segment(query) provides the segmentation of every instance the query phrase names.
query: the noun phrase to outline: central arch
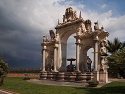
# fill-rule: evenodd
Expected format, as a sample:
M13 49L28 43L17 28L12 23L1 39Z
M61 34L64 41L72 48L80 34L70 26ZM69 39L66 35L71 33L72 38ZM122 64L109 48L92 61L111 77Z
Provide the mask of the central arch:
M67 57L66 59L67 55L67 41L69 37L73 34L77 35L74 37L76 40L76 47L77 45L77 44L80 40L76 37L80 35L78 34L81 34L85 29L84 20L83 19L79 19L77 22L75 21L72 23L64 24L66 25L59 27L61 26L57 26L56 28L56 32L58 36L59 34L60 40L59 44L59 48L61 55L59 56L61 59L60 61L59 59L60 67L59 65L60 69L58 70L65 71L66 71L66 61ZM79 57L77 58L78 55L76 55L76 63L77 63L78 62L79 62ZM76 54L78 52L76 48ZM76 64L77 67L78 66L80 65L78 64L79 65ZM79 67L78 70L79 72Z
M77 35L73 34L68 38L67 43L67 59L75 58L74 59L76 58L76 44L75 46L76 41L74 37L75 36ZM71 62L67 61L67 65L71 64L69 63ZM73 61L73 64L76 65L75 61Z

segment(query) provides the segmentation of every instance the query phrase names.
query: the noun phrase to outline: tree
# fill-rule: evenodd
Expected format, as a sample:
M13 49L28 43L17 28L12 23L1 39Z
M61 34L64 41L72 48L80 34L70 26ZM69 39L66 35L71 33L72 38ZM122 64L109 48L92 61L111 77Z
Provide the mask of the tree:
M1 78L0 85L3 85L3 82L6 75L8 71L8 65L3 59L1 55L0 56L0 76Z
M121 41L117 38L114 38L113 43L112 41L108 41L108 47L107 45L108 52L112 54L114 52L125 47L125 42L121 43L123 42L119 42Z
M107 47L108 51L110 54L110 55L108 59L108 63L109 69L108 68L109 73L114 73L112 74L117 75L117 73L120 73L118 72L122 73L120 71L123 71L124 69L124 58L123 54L125 54L124 51L125 46L125 42L120 42L120 40L118 38L114 38L113 43L112 41L108 41L108 46Z
M121 49L116 51L112 53L112 54L108 59L110 63L108 64L110 68L109 67L109 72L112 72L116 74L118 73L123 77L125 78L125 71L124 73L125 69L125 48L123 48Z

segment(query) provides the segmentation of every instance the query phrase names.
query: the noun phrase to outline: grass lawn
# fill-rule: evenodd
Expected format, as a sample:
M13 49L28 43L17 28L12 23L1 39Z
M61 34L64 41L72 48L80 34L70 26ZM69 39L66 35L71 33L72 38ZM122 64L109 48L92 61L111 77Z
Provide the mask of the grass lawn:
M5 78L5 84L4 86L0 86L0 89L4 89L9 90L22 94L125 94L125 82L114 82L107 84L104 86L100 88L96 88L84 87L74 87L60 86L56 86L44 85L31 83L24 80L21 79L23 78Z

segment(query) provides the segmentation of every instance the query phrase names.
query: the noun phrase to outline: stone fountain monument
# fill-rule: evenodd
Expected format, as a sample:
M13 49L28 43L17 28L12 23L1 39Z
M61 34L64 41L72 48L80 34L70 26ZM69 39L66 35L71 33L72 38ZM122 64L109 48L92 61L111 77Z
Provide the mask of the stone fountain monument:
M68 8L67 8L64 15L63 16L63 21L61 24L58 20L58 23L56 27L55 26L56 32L55 32L52 30L49 31L51 39L48 39L47 36L43 36L43 42L41 43L42 49L42 70L40 76L41 79L47 79L63 81L68 81L85 82L85 81L89 76L90 80L92 78L99 80L98 81L107 83L108 81L107 62L107 48L106 50L107 42L107 38L109 35L109 33L105 31L103 27L99 28L98 20L97 22L94 22L95 26L93 31L91 25L92 24L91 20L87 19L88 20L83 19L80 11L79 18L77 15L76 11L72 10L74 9L70 7ZM77 35L73 37L76 39L76 43L73 45L76 45L76 66L75 71L71 72L67 72L66 59L67 61L67 41L70 36L75 33ZM90 63L87 63L88 62L87 57L88 59L87 52L90 48L93 48L94 50L94 69L93 71L88 71L88 64L89 64L89 70L90 70L91 62L89 61Z

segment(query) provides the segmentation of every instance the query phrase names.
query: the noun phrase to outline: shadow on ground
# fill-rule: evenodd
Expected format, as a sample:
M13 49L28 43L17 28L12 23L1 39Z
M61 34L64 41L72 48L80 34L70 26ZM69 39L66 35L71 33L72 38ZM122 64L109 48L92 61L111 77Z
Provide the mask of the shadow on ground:
M120 82L122 83L121 84L117 84L117 82L113 82L113 86L112 86L109 84L106 85L100 88L90 87L84 87L86 88L82 87L74 87L74 88L79 90L83 89L88 92L85 94L125 94L125 83ZM124 84L124 85L123 86L123 84Z

